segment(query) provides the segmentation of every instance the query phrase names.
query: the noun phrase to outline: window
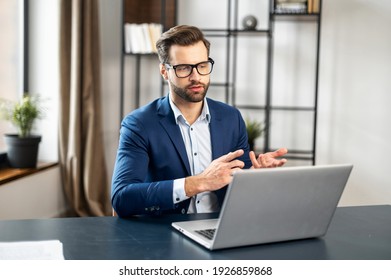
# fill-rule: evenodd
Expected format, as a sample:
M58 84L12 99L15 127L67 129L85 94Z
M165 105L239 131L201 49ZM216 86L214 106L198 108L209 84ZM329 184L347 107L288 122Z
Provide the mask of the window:
M12 100L17 100L23 93L23 55L24 45L23 23L24 21L23 0L0 0L0 28L1 32L0 59L0 97ZM15 130L9 123L2 120L0 120L0 151L4 151L6 149L2 135L7 132L14 132Z

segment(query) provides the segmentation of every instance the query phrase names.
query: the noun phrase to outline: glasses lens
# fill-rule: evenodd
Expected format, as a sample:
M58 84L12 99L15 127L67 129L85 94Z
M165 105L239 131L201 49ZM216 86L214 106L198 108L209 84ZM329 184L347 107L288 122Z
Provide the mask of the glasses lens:
M197 70L200 75L206 75L211 73L212 69L212 63L208 61L209 62L204 62L197 65Z
M194 65L186 64L177 65L173 66L167 64L167 67L172 68L173 68L177 77L181 78L185 78L189 76L190 76L193 71L193 68L196 68L198 73L201 75L207 75L211 73L213 68L213 61L205 61L207 62L202 62Z
M175 71L177 76L180 77L186 77L190 75L192 71L192 66L190 65L178 65L177 67L176 65Z

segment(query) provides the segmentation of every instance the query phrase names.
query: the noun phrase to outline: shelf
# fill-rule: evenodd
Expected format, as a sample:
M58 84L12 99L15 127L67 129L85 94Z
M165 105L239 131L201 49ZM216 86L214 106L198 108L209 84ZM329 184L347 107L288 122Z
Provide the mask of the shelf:
M309 13L297 12L291 11L293 12L273 12L270 14L274 15L289 16L293 15L298 16L319 16L319 13Z
M123 0L123 22L134 23L161 23L167 28L174 26L176 22L176 0Z
M311 107L297 106L296 107L290 106L271 106L270 108L271 110L288 111L315 111L316 109L315 107Z
M38 162L36 168L14 168L7 166L1 167L0 170L0 186L2 185L23 177L43 171L47 169L58 165L58 163L54 162L47 163L42 162Z
M290 111L314 111L317 110L313 107L306 107L302 106L298 107L286 106L272 106L258 105L260 106L254 105L236 105L234 106L240 109L260 110L267 110L265 109L271 110Z
M132 53L124 52L123 54L126 56L157 56L157 53Z
M228 37L238 35L258 35L262 34L267 35L271 34L269 29L257 29L253 30L239 29L202 29L203 33L208 37Z
M288 148L288 153L281 158L283 158L287 159L298 160L313 161L314 159L314 155L312 151L296 150L292 150ZM255 153L258 155L263 153L270 152L278 150L277 148L275 149L269 149L265 151L256 150Z
M211 81L210 86L221 87L231 87L234 86L230 83L224 83L212 82Z
M263 136L265 150L272 150L270 146L275 146L271 138L273 127L271 121L277 111L284 112L279 114L293 114L290 112L310 112L304 114L311 114L310 123L312 131L310 151L290 150L287 159L308 160L315 164L316 156L317 107L318 97L319 63L319 51L321 15L321 8L322 0L319 3L319 13L285 13L281 13L274 10L275 0L269 0L269 10L257 11L265 17L266 23L254 30L241 29L239 18L239 6L242 2L238 0L227 0L227 11L222 11L227 18L226 28L201 28L206 38L218 38L224 46L223 52L218 55L229 67L225 67L219 82L211 82L210 87L218 87L217 92L225 91L221 101L231 104L240 110L255 110L254 114L260 115L268 129ZM315 87L311 94L311 103L303 102L307 106L281 105L273 105L273 94L277 94L273 90L273 59L275 47L275 33L279 32L275 24L282 21L299 22L306 22L317 25L316 36L316 52L314 73ZM241 103L251 103L245 100L240 100L237 92L240 85L238 72L241 65L238 61L239 46L244 40L252 41L254 37L263 39L261 48L252 48L251 51L264 52L266 58L265 87L265 93L259 93L252 104L237 104ZM133 22L137 23L148 22L157 22L163 25L165 30L175 24L177 18L176 14L178 0L123 0L125 10L133 9L132 15L138 19L128 18L129 11L124 13L124 22ZM153 53L144 54L138 53L123 53L122 65L121 98L123 103L124 65L124 57L134 56L134 66L136 70L135 79L135 104L139 106L140 96L140 61L143 56L150 57L157 56ZM131 2L143 7L125 7ZM161 95L165 94L166 85L162 82ZM169 9L168 14L161 13L165 9ZM252 63L251 57L248 63ZM144 18L139 20L139 16Z
M266 108L266 106L264 105L237 105L236 103L235 107L239 109L256 110L265 110Z
M299 150L289 149L288 147L288 152L283 158L296 160L300 160L313 161L314 159L314 155L313 151L305 150ZM266 151L269 152L277 150L277 148L273 149L273 148L270 149ZM263 153L261 152L260 152L258 153Z
M283 157L287 159L298 160L304 160L313 161L314 159L314 157L312 156L304 156L294 155L290 155L289 153L285 156Z
M297 14L291 13L273 13L270 15L274 20L279 21L318 21L320 14L318 13L314 13L310 14L306 13L295 13Z

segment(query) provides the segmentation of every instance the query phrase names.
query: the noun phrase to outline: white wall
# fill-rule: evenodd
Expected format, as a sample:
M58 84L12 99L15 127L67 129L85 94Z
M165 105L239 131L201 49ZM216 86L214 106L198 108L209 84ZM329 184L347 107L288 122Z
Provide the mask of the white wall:
M317 164L352 162L355 166L340 205L391 204L391 178L389 174L390 165L386 156L390 153L391 131L388 127L388 122L391 118L391 113L388 107L391 102L391 81L389 77L391 72L391 33L386 30L391 24L391 2L384 0L373 1L359 0L326 0L323 7L322 24L319 111L317 153ZM108 173L111 178L118 141L119 116L121 9L119 0L100 0L101 5L102 55L102 84L104 119L104 132ZM58 1L44 0L35 0L36 8L32 8L42 20L38 27L42 30L33 35L32 52L41 52L41 58L31 65L31 90L49 95L58 95L58 82L54 74L55 66L50 58L55 57L58 40L58 34L54 25L58 21L53 17L57 12ZM26 197L47 192L47 186L52 185L51 193L52 205L56 205L56 201L63 201L59 192L59 172L49 175L45 173L35 175L34 179L18 180L13 187L24 186L22 194ZM53 125L58 120L55 114L42 126L44 133L44 141L58 143L52 138L57 132ZM50 217L63 209L63 204L59 203L55 210L38 205L30 208L37 210L35 217ZM155 82L142 86L145 93L143 103L159 95L159 84ZM132 73L127 72L128 88L129 92L126 98L125 112L132 111ZM40 158L47 158L57 155L57 147L49 147ZM157 69L151 59L149 68L143 70L152 77ZM291 82L290 77L294 76L293 71L280 78L281 84ZM185 1L192 4L199 3L198 9L202 12L205 6L203 1ZM213 13L217 23L224 20L224 13ZM3 193L9 186L1 186L0 197L4 198ZM284 144L284 134L277 140ZM17 201L18 195L9 196ZM21 213L19 217L31 217ZM291 51L297 54L301 50ZM215 49L216 57L220 54ZM182 14L183 19L188 14ZM57 108L55 103L52 108ZM130 72L132 67L128 65Z
M46 161L58 161L58 110L59 86L59 1L44 0L29 1L29 11L30 15L29 26L29 91L34 94L39 94L44 101L43 105L45 109L45 117L37 123L36 132L42 134L42 140L39 151L39 159Z
M119 134L120 122L120 99L119 95L120 89L120 60L121 48L120 44L121 38L121 1L100 0L101 37L102 67L102 99L103 121L103 131L105 147L106 147L105 153L108 175L110 182L114 165Z
M29 43L29 92L40 94L44 101L44 105L46 109L45 118L37 122L34 132L42 135L38 156L40 161L56 162L58 158L58 124L59 68L58 60L59 46L59 1L45 0L29 1L30 16L29 25L30 38ZM60 179L60 170L58 166L36 174L25 177L0 186L0 219L20 219L56 217L63 214L67 209Z
M59 217L65 213L67 209L60 180L60 168L57 166L48 169L36 174L30 175L0 186L0 219L23 219Z
M346 190L341 201L341 205L391 204L391 178L388 174L390 167L386 157L390 152L391 131L388 127L391 112L387 108L391 102L390 92L391 54L391 33L386 30L391 24L391 2L384 0L375 1L357 0L325 0L323 4L319 95L319 110L317 148L317 164L326 164L348 162L353 163L355 166ZM106 131L111 134L105 140L111 156L116 148L117 127L115 105L119 87L116 67L120 30L116 30L119 6L118 1L109 1L101 0L107 11L103 12L107 26L103 36L105 50L104 57L105 76L110 78L104 80L103 86L109 106L107 113L110 120L106 122ZM190 1L180 2L189 5L194 5L190 13L181 5L182 13L178 19L191 22L194 15L203 21L212 18L218 28L225 19L225 14L209 7L216 2ZM281 86L276 88L283 92L291 87L283 85L291 83L302 69L299 65L289 70L283 69L286 73L276 76ZM278 39L283 41L286 36L292 36L292 32L296 32L301 40L311 40L305 36L306 27L296 27L282 26L284 34ZM288 126L281 132L276 140L284 146L285 140L284 133L295 135L302 133L293 126ZM144 84L143 95L154 97L151 91L159 90ZM292 55L302 55L303 50L298 49L296 44L290 44ZM156 70L151 62L147 72L151 79L155 79L153 75ZM130 88L127 99L129 111L131 109L132 89ZM296 85L302 93L308 89L300 83ZM112 168L113 157L109 157L108 169ZM194 9L200 10L204 16L194 13ZM127 81L132 79L131 73L127 72ZM307 78L308 83L314 82L311 76ZM250 12L243 6L243 14ZM209 11L213 11L213 17L208 16ZM275 60L283 60L280 55ZM220 52L214 50L218 57ZM296 40L299 46L302 41ZM254 79L253 84L260 82ZM294 96L289 98L296 100Z
M318 154L318 163L350 162L354 164L354 169L341 203L345 205L378 204L391 204L391 182L390 169L391 165L388 161L388 157L391 153L391 131L389 124L391 117L391 111L389 107L391 103L391 34L388 29L391 24L391 2L387 0L370 1L360 0L326 0L324 7L322 38L320 82L320 94L319 135L317 148Z

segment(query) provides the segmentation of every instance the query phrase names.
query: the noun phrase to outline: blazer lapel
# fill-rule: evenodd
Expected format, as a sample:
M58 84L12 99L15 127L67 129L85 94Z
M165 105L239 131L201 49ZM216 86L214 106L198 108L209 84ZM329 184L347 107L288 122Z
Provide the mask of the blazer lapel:
M188 174L191 175L191 171L187 155L185 146L183 140L179 127L175 122L174 115L169 104L169 100L168 97L164 97L164 98L160 100L160 103L158 107L158 113L160 117L160 123L170 138L182 161L185 167Z
M212 100L208 99L208 103L209 109L211 116L210 128L211 134L212 156L212 160L216 159L224 154L224 149L222 143L221 145L221 140L224 134L222 122L223 122L223 117L220 111L217 110ZM214 192L216 194L220 207L222 206L227 189L228 188L224 187Z
M170 138L182 161L189 175L191 175L191 171L185 147L180 130L174 119L174 115L169 104L169 100L168 97L163 97L160 101L158 108L158 114L160 117L160 122L162 126ZM223 120L221 113L216 108L212 100L208 99L208 103L209 109L211 115L210 130L211 134L211 138L212 160L216 159L224 154L224 150L221 144L221 138L224 134L223 127L221 123Z
M221 144L221 138L223 134L224 136L223 127L221 123L223 119L221 114L215 107L213 101L209 100L208 98L208 102L209 110L211 115L210 128L211 138L212 160L213 160L223 155L223 147Z

